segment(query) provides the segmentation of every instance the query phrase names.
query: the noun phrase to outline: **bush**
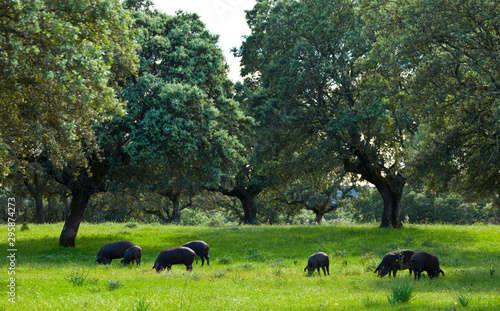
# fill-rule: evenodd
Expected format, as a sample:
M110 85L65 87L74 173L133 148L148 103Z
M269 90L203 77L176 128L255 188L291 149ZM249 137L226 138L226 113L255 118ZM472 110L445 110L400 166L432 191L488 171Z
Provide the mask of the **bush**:
M403 208L402 215L403 221L408 223L429 224L443 223L458 224L472 224L476 222L491 223L495 222L495 211L492 207L491 203L482 202L478 203L473 203L465 202L460 196L452 194L441 196L429 193L421 193L406 189L403 195ZM381 197L376 189L367 188L360 192L358 199L353 201L353 220L359 222L380 222L380 218L383 210L383 202Z
M410 284L406 283L401 285L396 285L392 290L391 294L387 296L389 303L394 306L395 305L402 303L407 303L411 301L414 297L415 296L414 291L414 287Z

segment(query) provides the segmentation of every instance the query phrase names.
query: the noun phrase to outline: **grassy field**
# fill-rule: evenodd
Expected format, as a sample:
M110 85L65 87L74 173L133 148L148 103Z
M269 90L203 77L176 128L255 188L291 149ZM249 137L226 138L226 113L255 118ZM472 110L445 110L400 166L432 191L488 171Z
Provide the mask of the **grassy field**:
M16 248L15 283L16 303L9 302L9 259L4 255L0 260L2 272L0 310L433 310L500 310L500 227L488 225L460 226L436 225L408 225L402 230L379 229L376 224L329 226L277 226L193 227L109 223L100 225L81 224L75 248L62 248L57 246L62 224L48 225L30 225L28 230L21 231L21 226L16 227ZM438 256L446 276L431 280L426 276L417 282L405 271L400 271L396 278L378 278L373 272L385 253L400 248L428 251ZM151 269L159 252L168 247L178 246L193 239L202 239L210 245L211 266L194 265L193 272L186 272L184 266L175 265L170 272L158 274ZM127 239L143 248L142 266L123 267L118 259L108 266L94 264L95 257L102 244ZM330 257L330 276L308 276L304 271L308 256L319 251L325 251ZM397 286L409 286L413 291L413 299L406 303L390 303L388 297L394 293ZM0 246L7 255L7 226L1 225L0 230L5 236Z

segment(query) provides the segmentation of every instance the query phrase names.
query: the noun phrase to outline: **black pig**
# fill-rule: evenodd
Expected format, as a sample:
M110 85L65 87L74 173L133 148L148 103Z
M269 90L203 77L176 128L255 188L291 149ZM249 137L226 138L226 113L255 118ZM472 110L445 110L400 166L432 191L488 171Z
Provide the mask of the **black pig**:
M125 266L134 261L136 262L136 265L140 265L142 256L142 248L136 245L134 245L125 251L124 256L124 257L121 261Z
M129 241L120 241L106 244L101 248L97 255L95 262L102 264L106 264L111 263L112 259L123 258L126 250L135 245Z
M308 264L305 268L304 271L308 271L309 275L313 273L316 268L318 271L319 276L320 274L320 269L321 267L323 271L325 276L327 271L329 276L329 258L327 254L323 252L319 252L310 256L308 260ZM326 267L326 272L325 270Z
M422 271L426 271L430 279L431 278L438 277L441 272L444 278L445 274L444 271L440 269L439 262L438 258L434 255L423 251L419 251L414 253L410 260L411 264L411 268L413 269L414 273L414 280L420 279Z
M183 245L183 247L187 247L193 250L199 258L201 258L202 265L203 267L204 263L205 258L207 261L207 265L209 265L209 258L208 254L209 252L209 248L208 244L203 241L197 240L195 241L188 242Z
M188 271L192 270L192 264L196 255L192 249L185 247L176 247L170 248L161 251L156 260L153 267L158 273L167 268L168 272L174 264L183 264L186 266L186 270Z
M374 272L378 272L378 276L383 277L388 274L391 276L391 271L394 278L396 276L397 270L404 270L409 269L410 275L412 274L412 269L410 263L411 256L415 253L413 251L408 249L399 250L387 253L383 258L381 262Z

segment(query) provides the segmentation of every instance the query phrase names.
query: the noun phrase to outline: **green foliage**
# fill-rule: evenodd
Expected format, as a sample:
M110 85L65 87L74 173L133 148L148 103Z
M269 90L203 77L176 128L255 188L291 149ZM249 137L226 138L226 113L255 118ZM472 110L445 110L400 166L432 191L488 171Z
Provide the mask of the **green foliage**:
M133 310L136 311L146 311L150 310L151 307L149 302L144 298L140 298L142 299L138 299L137 303L134 306Z
M131 30L132 20L118 0L98 0L90 2L81 0L59 1L7 1L0 4L2 15L0 22L0 44L2 48L0 55L0 143L0 176L4 175L13 164L18 170L28 160L39 155L43 150L56 164L61 165L68 160L83 160L83 152L96 147L93 125L109 116L123 114L122 104L116 97L115 83L133 74L136 69L136 47Z
M403 303L409 303L414 297L415 299L415 292L414 294L415 287L409 283L405 283L403 284L397 285L392 288L392 293L387 296L389 303L393 306Z
M108 288L110 291L115 290L119 288L124 286L123 282L119 280L109 280L107 281L108 285Z
M323 176L339 171L351 172L356 179L368 181L377 186L386 201L382 226L401 227L401 222L396 211L402 207L397 198L402 191L405 183L404 173L405 141L411 136L415 123L401 102L394 102L389 98L394 96L383 84L385 80L375 72L377 65L367 61L374 40L366 32L357 1L346 0L338 1L268 1L260 0L247 15L247 22L252 32L246 39L237 54L242 57L243 73L251 75L247 80L261 90L257 110L262 117L259 121L274 132L269 134L274 141L274 147L267 152L276 154L282 165L287 162L293 169L284 168L285 172L297 176L310 174Z
M129 85L122 90L122 99L127 101L126 115L118 121L117 127L127 130L129 141L124 150L131 158L133 166L128 168L137 170L133 180L128 172L122 176L125 182L139 182L143 188L155 191L171 191L167 189L194 189L199 182L207 180L217 181L222 173L229 170L242 160L241 153L242 147L238 140L237 135L249 121L242 113L237 102L231 99L231 84L227 77L227 67L221 50L217 45L218 37L209 32L196 14L179 12L174 17L146 9L132 11L141 48L139 78L130 81Z
M421 193L408 190L404 192L403 199L405 203L402 213L405 222L410 223L441 223L464 224L472 224L476 222L491 223L495 223L495 216L498 211L489 203L482 202L478 203L471 203L454 194L442 195L441 196L429 193ZM383 204L376 190L371 189L361 193L360 197L353 201L352 207L354 210L353 220L361 222L367 222L378 221L380 206Z
M457 302L463 307L468 307L472 300L472 296L469 294L461 293L463 294L458 294L456 298Z
M139 225L135 222L128 222L130 223L126 223L125 226L127 228L134 228L138 226Z
M82 286L90 281L89 273L83 270L81 271L72 271L65 276L66 280L74 286Z
M372 34L377 40L372 56L375 62L385 64L379 70L392 77L399 77L399 84L388 84L387 88L399 89L400 99L411 111L419 116L420 128L412 147L414 151L408 161L411 165L413 178L435 190L450 190L458 191L475 199L479 197L498 198L500 174L498 170L500 163L498 139L500 134L499 119L500 64L498 57L500 38L498 27L500 8L498 1L452 0L424 1L383 1L363 1L362 12Z

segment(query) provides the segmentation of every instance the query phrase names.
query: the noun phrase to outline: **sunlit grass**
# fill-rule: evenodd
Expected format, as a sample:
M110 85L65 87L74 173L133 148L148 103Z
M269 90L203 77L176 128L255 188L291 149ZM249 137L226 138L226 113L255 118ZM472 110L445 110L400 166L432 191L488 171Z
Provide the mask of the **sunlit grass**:
M438 226L407 225L403 230L378 229L377 225L308 226L283 226L191 227L112 223L95 225L83 223L80 229L75 248L64 248L57 246L62 224L44 225L30 225L28 230L16 231L17 262L16 267L16 289L17 301L15 305L7 301L7 294L0 298L0 310L164 310L390 310L401 308L405 310L443 310L451 308L463 308L458 299L469 300L468 310L500 310L500 278L497 272L500 262L500 231L498 226ZM446 276L431 280L426 275L419 281L414 281L407 271L401 271L396 278L378 278L373 272L385 253L399 248L428 251L438 256ZM193 272L186 272L184 266L175 265L169 273L156 273L152 266L159 252L168 247L178 246L193 239L205 240L210 246L210 266L193 265ZM132 265L125 267L116 259L108 266L94 264L96 253L104 243L127 239L143 248L142 266ZM319 251L325 251L330 257L330 276L308 276L304 271L309 255ZM410 302L392 306L386 296L401 284L411 284L413 296ZM7 256L1 256L0 268L7 275ZM74 286L70 278L87 280L79 286ZM7 288L7 278L0 278L2 288ZM7 226L0 226L0 232L7 232ZM5 241L0 247L7 250Z

